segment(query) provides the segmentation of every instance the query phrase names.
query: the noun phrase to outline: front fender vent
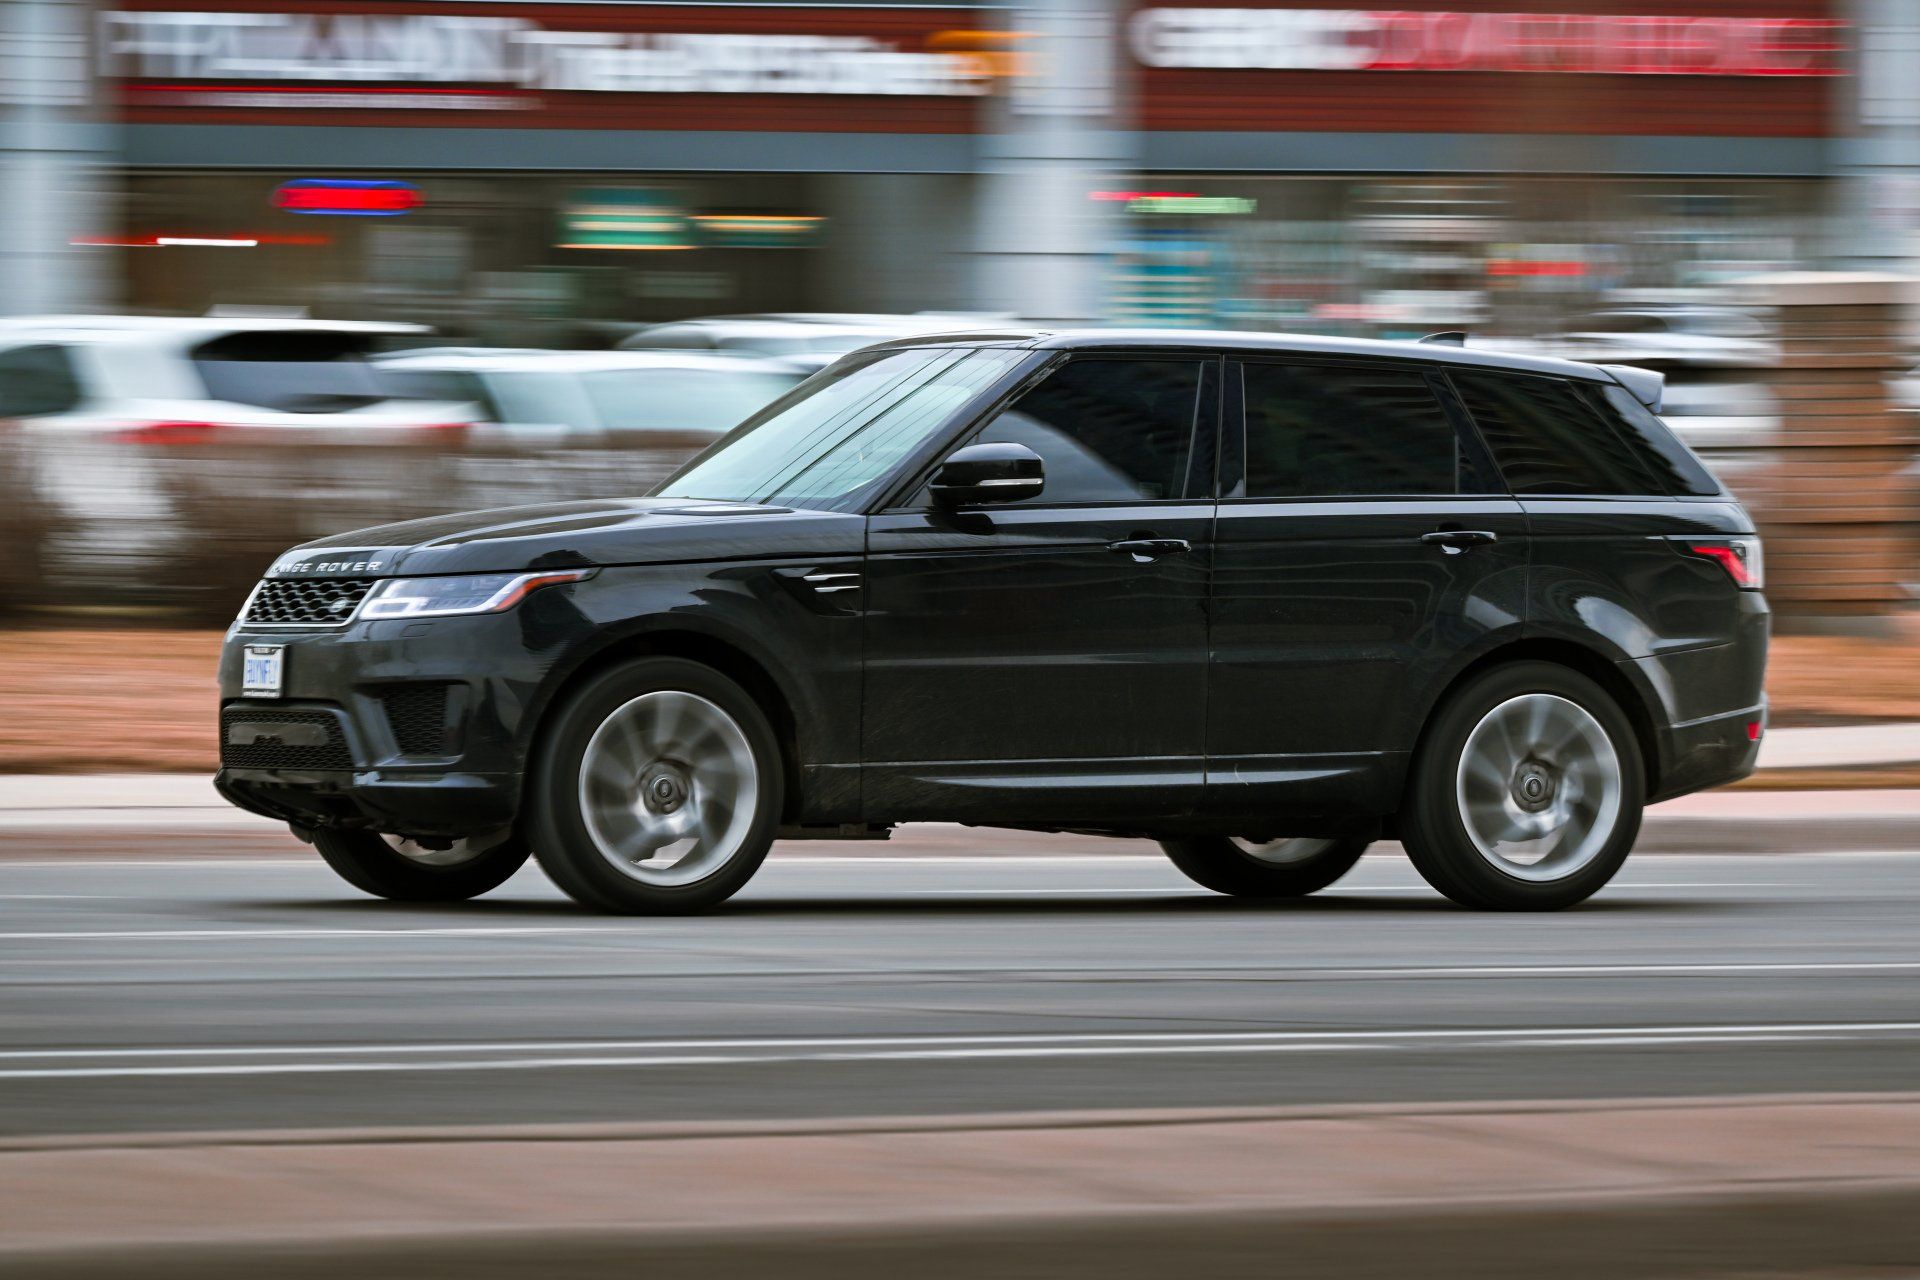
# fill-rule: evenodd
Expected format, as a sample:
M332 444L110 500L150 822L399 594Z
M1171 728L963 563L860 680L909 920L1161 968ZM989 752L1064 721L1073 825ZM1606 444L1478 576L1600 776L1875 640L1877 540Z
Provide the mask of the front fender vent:
M828 565L805 568L789 568L777 570L775 575L793 595L814 612L830 616L850 616L859 614L863 606L864 582L862 573L853 568Z

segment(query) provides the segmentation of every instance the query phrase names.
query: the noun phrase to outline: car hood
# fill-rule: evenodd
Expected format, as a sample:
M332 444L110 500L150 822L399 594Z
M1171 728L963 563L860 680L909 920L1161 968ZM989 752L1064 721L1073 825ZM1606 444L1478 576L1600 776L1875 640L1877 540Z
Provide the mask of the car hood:
M545 504L452 514L358 530L311 542L282 555L268 572L269 577L413 576L765 558L857 554L864 545L864 518L857 515L686 499L649 498Z

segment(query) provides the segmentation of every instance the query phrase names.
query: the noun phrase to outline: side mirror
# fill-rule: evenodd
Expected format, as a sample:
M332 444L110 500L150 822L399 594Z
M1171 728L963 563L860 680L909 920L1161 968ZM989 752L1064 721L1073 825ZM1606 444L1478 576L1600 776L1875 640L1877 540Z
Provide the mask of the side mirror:
M1012 502L1040 495L1045 485L1043 459L1029 447L1015 443L976 443L957 450L946 459L932 477L929 488L935 501L946 506Z

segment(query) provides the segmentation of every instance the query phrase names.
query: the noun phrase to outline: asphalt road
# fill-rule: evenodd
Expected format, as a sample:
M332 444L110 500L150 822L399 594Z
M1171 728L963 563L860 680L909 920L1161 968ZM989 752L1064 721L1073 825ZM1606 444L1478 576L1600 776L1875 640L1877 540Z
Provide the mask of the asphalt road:
M822 857L784 846L746 892L718 914L696 919L607 919L574 909L531 868L490 898L457 908L408 908L357 897L313 858L61 858L61 834L30 855L0 862L0 1134L769 1118L954 1112L1912 1089L1920 1079L1920 853L1646 857L1631 861L1614 887L1583 909L1552 916L1479 916L1445 904L1395 854L1372 855L1335 890L1299 903L1242 903L1198 891L1144 845L1112 857Z

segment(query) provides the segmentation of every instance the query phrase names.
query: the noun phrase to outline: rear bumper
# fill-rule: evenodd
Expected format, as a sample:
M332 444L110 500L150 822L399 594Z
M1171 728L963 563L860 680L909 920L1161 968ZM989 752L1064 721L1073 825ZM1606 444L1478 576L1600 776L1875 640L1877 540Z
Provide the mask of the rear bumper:
M1654 802L1737 781L1750 775L1756 766L1761 744L1753 735L1753 725L1765 726L1767 710L1764 701L1754 707L1669 728L1659 780L1648 802Z

